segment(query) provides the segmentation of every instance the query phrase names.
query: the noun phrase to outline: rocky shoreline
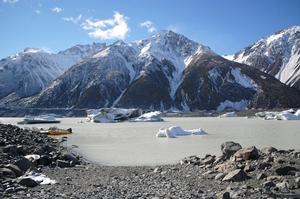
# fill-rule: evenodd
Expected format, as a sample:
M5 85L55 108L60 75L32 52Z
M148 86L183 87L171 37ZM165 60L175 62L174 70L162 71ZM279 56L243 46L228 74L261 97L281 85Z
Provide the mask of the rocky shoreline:
M272 147L267 147L259 150L255 146L243 148L238 143L228 142L221 144L222 156L218 157L209 154L204 157L191 156L184 159L176 165L167 165L152 167L122 167L104 166L86 162L71 151L63 147L63 139L56 139L11 125L0 124L0 198L121 198L223 198L300 198L300 150L278 150ZM53 181L46 181L56 183L43 183L28 177L31 173L42 174Z

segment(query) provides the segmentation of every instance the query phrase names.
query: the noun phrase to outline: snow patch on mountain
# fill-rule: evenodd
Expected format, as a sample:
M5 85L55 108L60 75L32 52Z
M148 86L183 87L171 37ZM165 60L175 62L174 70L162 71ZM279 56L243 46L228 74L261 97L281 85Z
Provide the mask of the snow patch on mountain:
M234 59L234 54L229 54L231 55L223 55L222 57L231 61Z
M255 89L256 91L257 86L255 82L252 79L241 73L241 69L239 68L233 68L231 71L231 73L233 76L235 80L235 82L246 88L248 88Z

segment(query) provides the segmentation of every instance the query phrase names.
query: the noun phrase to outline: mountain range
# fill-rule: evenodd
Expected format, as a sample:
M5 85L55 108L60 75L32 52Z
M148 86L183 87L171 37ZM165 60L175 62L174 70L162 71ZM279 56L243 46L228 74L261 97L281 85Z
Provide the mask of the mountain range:
M300 107L300 92L297 88L299 77L299 27L295 26L281 31L261 40L226 59L214 52L208 47L190 40L184 36L168 30L159 31L155 35L143 40L128 43L118 41L110 45L101 44L85 45L79 45L55 54L47 53L40 49L27 49L23 52L0 61L0 105L40 108L82 108L119 107L137 107L145 109L174 110L194 111L199 110L212 110L223 111L227 109L243 110L249 108Z
M274 76L282 82L290 86L300 89L300 26L293 26L293 27L282 30L275 33L267 37L261 39L231 56L227 56L230 60L238 62L247 64Z

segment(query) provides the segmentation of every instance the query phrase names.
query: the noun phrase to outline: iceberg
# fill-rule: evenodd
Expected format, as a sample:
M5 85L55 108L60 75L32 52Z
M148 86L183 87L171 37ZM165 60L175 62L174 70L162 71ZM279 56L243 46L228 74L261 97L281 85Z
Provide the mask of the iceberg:
M157 138L176 138L178 136L183 136L200 135L206 135L207 133L202 129L201 128L189 130L185 130L178 126L173 126L166 129L164 128L160 128L156 135Z
M234 112L229 112L224 114L223 114L218 117L224 118L227 117L237 117L237 114Z
M289 109L281 112L273 112L269 111L259 112L254 115L257 117L262 118L266 120L300 120L300 110L294 111L293 109Z
M161 117L161 115L162 113L158 111L153 111L155 112L150 112L142 114L142 115L137 118L130 120L132 122L159 122L164 121Z
M142 111L139 109L132 109L114 108L103 108L99 109L95 109L87 110L87 119L85 119L89 122L102 123L108 123L124 121L129 119L132 118L140 116Z

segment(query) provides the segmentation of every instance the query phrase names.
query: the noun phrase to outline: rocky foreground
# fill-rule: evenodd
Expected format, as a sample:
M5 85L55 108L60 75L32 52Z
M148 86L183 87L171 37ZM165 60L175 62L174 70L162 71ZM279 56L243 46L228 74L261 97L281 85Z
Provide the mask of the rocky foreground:
M223 154L220 158L209 154L202 158L195 156L187 157L178 164L153 167L111 167L98 165L85 162L62 146L63 139L54 139L28 130L24 130L12 125L0 125L0 198L131 198L300 198L300 151L292 150L279 150L269 147L258 150L255 146L243 148L237 143L227 141L220 146ZM32 173L38 176L46 176L48 181L32 178Z

